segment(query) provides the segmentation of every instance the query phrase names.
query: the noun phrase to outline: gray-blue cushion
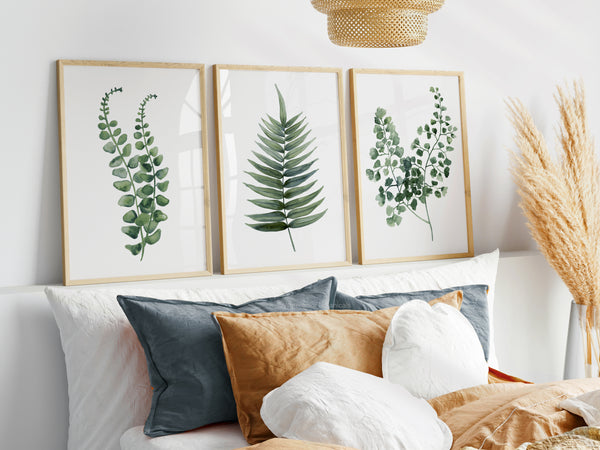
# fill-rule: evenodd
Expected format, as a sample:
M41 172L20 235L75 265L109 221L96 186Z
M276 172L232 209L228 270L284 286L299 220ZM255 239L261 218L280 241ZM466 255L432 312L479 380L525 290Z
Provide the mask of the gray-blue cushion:
M217 311L248 313L321 310L327 310L335 295L337 283L334 277L330 277L294 291L275 297L255 300L239 305L205 302L191 302L176 300L160 300L146 297L118 296L118 301L138 336L146 356L150 381L154 390L150 412L144 428L144 434L153 437L186 431L213 423L237 420L236 408L223 351L220 329L210 313Z
M411 300L418 299L428 301L438 298L447 293L461 289L463 293L463 301L461 309L461 313L470 321L478 336L487 361L489 356L489 319L487 295L488 285L466 285L437 290L430 290L401 293L387 293L375 295L363 295L355 297L337 291L334 300L330 305L330 309L345 310L360 310L373 311L385 308L399 306Z

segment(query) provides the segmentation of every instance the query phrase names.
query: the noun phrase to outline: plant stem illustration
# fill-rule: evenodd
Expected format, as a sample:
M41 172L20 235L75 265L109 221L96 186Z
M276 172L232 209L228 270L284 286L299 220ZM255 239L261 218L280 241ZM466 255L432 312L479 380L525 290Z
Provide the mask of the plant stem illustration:
M121 217L127 225L121 227L122 232L137 242L124 246L133 256L140 255L140 262L144 257L146 246L155 244L160 240L161 231L158 227L160 222L167 220L168 216L159 208L167 205L170 200L161 194L167 191L169 181L165 179L168 173L168 167L160 168L164 157L159 152L158 147L153 145L155 139L151 134L146 118L146 107L149 101L157 98L156 94L149 94L140 103L135 121L134 134L136 154L132 154L132 146L127 135L118 126L118 121L109 119L110 110L109 105L110 97L116 93L122 93L124 89L114 87L101 98L99 120L100 140L106 141L102 148L106 152L114 156L109 165L112 169L112 175L119 179L112 184L122 194L118 201L118 205L130 209Z
M370 149L370 157L373 162L373 167L365 170L369 180L380 183L375 199L380 206L386 206L386 221L389 226L399 226L402 222L402 215L408 212L428 226L432 242L434 237L428 201L432 195L439 199L447 195L448 187L442 184L450 175L451 160L448 154L454 150L451 145L456 136L457 127L451 125L451 117L446 114L447 107L443 105L444 98L437 87L431 87L430 91L434 98L434 111L430 120L416 130L418 137L413 140L409 152L400 146L400 139L391 116L387 115L387 111L379 106L375 112L373 132L376 138L375 147Z
M324 197L319 197L324 187L318 186L316 179L311 180L318 170L315 165L319 158L309 159L318 147L309 150L316 138L309 139L311 132L305 115L301 112L288 119L285 101L277 85L275 85L279 103L279 120L267 114L259 124L261 132L257 134L259 140L255 142L259 150L252 152L256 159L247 161L257 170L244 172L253 178L253 184L243 183L251 190L263 198L247 200L253 204L270 212L246 215L256 223L245 223L249 227L262 232L274 232L287 231L293 252L297 250L290 230L308 226L320 220L328 209L312 214L324 202ZM309 192L314 186L315 190Z

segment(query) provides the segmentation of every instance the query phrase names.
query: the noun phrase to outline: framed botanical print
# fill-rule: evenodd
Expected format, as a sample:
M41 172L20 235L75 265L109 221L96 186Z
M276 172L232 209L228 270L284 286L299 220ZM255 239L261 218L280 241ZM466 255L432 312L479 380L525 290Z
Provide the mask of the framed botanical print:
M351 253L343 108L342 73L340 69L215 65L214 80L218 151L222 273L236 273L347 265L351 264Z
M206 132L205 71L203 65L191 64L147 63L59 60L57 64L59 108L64 274L65 285L197 276L210 274L212 270Z
M363 264L464 257L473 256L473 245L463 73L457 72L352 69L350 73L355 152L355 175L359 240L359 262Z

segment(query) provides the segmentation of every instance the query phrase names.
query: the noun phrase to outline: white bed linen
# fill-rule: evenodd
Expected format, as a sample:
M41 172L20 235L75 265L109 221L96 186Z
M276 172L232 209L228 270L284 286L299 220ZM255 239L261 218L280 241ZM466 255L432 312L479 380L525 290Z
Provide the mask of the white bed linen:
M122 435L120 441L121 450L230 450L248 446L244 438L240 427L238 423L226 423L206 426L199 429L173 435L150 438L144 435L143 430L143 426L139 426L131 428Z

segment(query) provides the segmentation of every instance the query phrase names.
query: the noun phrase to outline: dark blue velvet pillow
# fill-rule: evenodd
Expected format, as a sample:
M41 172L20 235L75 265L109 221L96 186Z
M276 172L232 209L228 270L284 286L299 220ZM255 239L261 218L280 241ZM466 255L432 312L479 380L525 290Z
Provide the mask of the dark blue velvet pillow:
M472 324L478 336L487 361L489 356L490 334L488 304L487 297L488 285L465 285L445 289L418 291L403 293L387 293L375 295L363 295L354 297L338 291L330 308L340 310L360 310L373 311L385 308L399 306L411 300L418 299L428 301L438 298L449 292L459 290L463 291L463 303L460 311Z
M296 311L327 310L334 300L337 283L333 276L294 291L275 297L255 300L239 305L204 302L192 302L177 300L160 300L151 298L131 296L117 296L118 301L134 329L145 352L150 380L153 390L151 409L144 428L144 434L153 437L186 431L210 424L237 420L236 408L223 350L220 329L210 313L217 311L251 313Z

